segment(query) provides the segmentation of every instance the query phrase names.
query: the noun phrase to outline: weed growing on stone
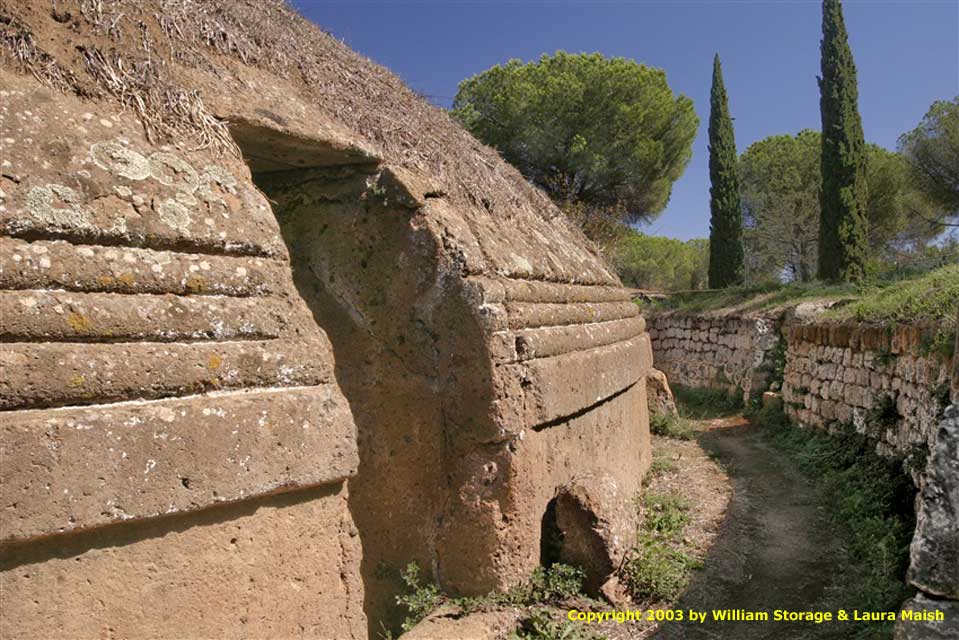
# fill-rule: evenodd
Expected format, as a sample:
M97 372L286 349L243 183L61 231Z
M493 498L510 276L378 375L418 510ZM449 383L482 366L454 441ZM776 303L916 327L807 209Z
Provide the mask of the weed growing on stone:
M696 436L692 426L688 420L677 415L659 414L650 417L650 430L652 434L682 440L691 440Z
M455 598L441 593L436 585L422 580L419 567L415 562L409 564L401 575L407 591L396 598L397 604L405 608L407 615L401 626L403 632L408 631L442 605L450 604L464 615L478 611L492 610L501 607L527 607L560 603L571 598L582 595L582 587L585 575L581 569L557 562L547 568L537 566L528 580L505 592L492 592L483 596ZM556 636L560 638L578 638L578 636ZM384 633L384 638L388 640L391 636Z
M834 506L830 516L847 541L845 565L836 575L844 576L842 585L836 585L846 606L863 610L885 611L894 610L913 592L904 580L909 558L909 545L915 525L913 507L915 488L899 462L886 459L875 453L874 444L850 426L836 428L832 432L794 427L778 407L768 406L751 413L751 419L763 426L770 441L786 455L797 462L802 470L814 480L826 503ZM862 638L888 637L892 626L883 622L860 628Z
M408 613L402 625L402 630L405 632L410 630L443 602L443 597L434 583L421 583L420 568L416 563L412 561L400 575L408 591L404 594L397 596L396 600L398 605L405 607Z
M894 397L888 394L883 394L876 399L873 408L866 412L866 424L884 429L894 427L902 418L898 411L896 401Z

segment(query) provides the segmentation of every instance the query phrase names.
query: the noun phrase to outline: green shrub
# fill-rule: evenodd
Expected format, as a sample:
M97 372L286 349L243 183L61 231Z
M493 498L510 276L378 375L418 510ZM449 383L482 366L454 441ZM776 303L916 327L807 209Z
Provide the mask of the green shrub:
M898 422L902 417L898 411L897 404L895 398L888 394L883 394L877 400L872 408L866 412L866 423L870 428L877 427L881 429L895 427Z
M639 504L645 515L643 523L644 531L669 539L680 537L685 526L690 520L690 505L688 501L673 493L649 493L643 495L639 500Z
M401 627L404 632L411 629L440 605L443 600L436 585L431 583L421 584L420 569L415 562L410 562L400 576L407 588L408 592L395 597L397 604L406 608L407 615Z
M680 550L672 548L666 541L659 539L646 539L633 550L625 563L622 573L626 587L634 598L638 600L669 601L676 597L685 587L688 582L689 573L692 569L701 568L701 564L696 558Z
M666 414L658 414L650 417L650 430L653 434L666 437L683 440L690 440L694 438L695 434L689 421L676 415Z
M423 584L418 565L414 561L400 574L407 591L396 597L397 604L405 608L407 614L401 626L403 632L408 631L444 603L449 603L459 608L463 614L505 606L527 607L535 605L556 604L582 594L582 586L585 575L581 569L557 562L548 568L537 567L528 580L506 592L492 592L483 596L473 597L452 598L441 593L436 585L431 583ZM386 629L381 635L385 638L392 638ZM574 639L579 636L567 636Z
M672 388L680 415L686 418L695 419L704 419L729 416L737 413L743 409L742 393L732 393L723 389L697 388L673 384Z
M561 621L554 620L548 610L537 610L525 618L520 622L519 627L508 636L508 640L606 640L605 636L597 634L591 631L582 624L578 624L567 620Z
M637 537L637 544L629 553L621 571L624 584L634 598L641 600L668 601L678 595L686 586L690 571L701 566L700 562L680 548L684 528L690 521L690 503L676 493L648 493L637 498L637 506L644 514L642 525Z
M526 584L518 588L522 597L522 603L526 605L561 601L580 594L585 575L579 568L560 563L556 563L547 568L537 567Z

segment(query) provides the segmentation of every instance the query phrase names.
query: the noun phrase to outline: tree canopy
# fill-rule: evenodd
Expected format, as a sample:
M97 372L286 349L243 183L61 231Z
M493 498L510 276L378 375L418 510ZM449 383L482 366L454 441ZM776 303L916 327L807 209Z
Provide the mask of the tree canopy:
M747 270L751 281L779 276L784 270L788 278L804 281L812 279L817 271L819 236L819 193L822 181L819 162L821 138L819 132L804 129L795 136L779 135L769 137L752 144L740 157L739 168L745 226L744 235L747 252ZM906 247L918 252L942 227L925 222L937 216L939 208L911 182L907 163L900 155L873 144L866 144L866 171L869 199L865 210L869 230L868 239L871 255L881 256Z
M664 71L621 58L608 58L598 54L571 54L560 51L528 63L517 60L493 67L461 83L453 104L453 115L480 140L494 147L535 184L547 191L557 203L576 202L595 207L618 207L628 222L653 219L667 205L673 182L681 176L691 156L691 147L699 123L690 98L672 93Z
M933 104L915 129L902 135L899 140L899 149L909 163L915 180L929 196L943 206L943 220L959 218L959 95L951 101L938 101Z
M684 242L676 239L659 236L652 236L630 229L618 241L613 261L624 284L638 288L662 291L681 291L703 289L707 283L707 271L709 248L707 239L695 239Z
M840 0L824 0L822 8L821 75L819 79L822 129L821 162L822 187L820 193L819 261L818 268L819 277L825 280L861 281L865 274L868 252L866 212L867 195L865 142L858 107L858 93L857 74L845 27Z
M741 284L744 279L744 251L742 241L742 216L737 171L737 154L733 126L724 85L720 60L718 54L714 57L709 126L710 214L710 248L708 277L710 288L721 288Z
M791 279L807 281L815 276L818 248L820 169L819 165L820 137L818 132L804 130L796 136L784 135L772 136L751 145L740 158L740 168L742 199L745 222L744 239L747 249L747 269L750 280L764 279L785 270Z

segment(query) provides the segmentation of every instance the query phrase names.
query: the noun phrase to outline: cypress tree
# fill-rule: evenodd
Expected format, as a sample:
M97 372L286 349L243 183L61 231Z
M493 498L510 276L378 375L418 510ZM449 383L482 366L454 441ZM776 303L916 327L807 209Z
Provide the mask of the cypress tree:
M823 0L821 55L821 75L819 79L822 128L821 145L821 172L819 250L818 275L823 280L857 282L864 277L868 251L867 220L866 150L858 104L857 74L844 23L840 0Z
M711 184L710 193L710 239L708 279L710 288L721 288L741 284L744 278L744 251L742 241L742 216L737 169L737 156L732 122L729 112L727 96L724 86L718 53L714 59L709 127L709 164Z

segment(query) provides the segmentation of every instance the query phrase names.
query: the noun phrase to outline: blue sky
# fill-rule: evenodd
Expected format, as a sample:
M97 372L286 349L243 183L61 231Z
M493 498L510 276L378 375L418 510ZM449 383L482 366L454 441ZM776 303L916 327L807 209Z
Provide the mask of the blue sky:
M817 76L819 69L820 9L819 1L763 2L692 1L596 2L391 2L320 0L291 0L295 8L358 51L391 69L415 90L448 107L460 80L513 57L528 60L558 49L627 57L665 70L672 90L692 97L701 122L690 163L683 177L675 184L667 210L643 231L685 239L708 236L709 186L706 129L713 52L720 53L740 152L766 136L820 127ZM959 95L959 4L958 0L845 1L845 18L859 75L861 112L867 140L893 149L899 135L915 126L933 101Z

